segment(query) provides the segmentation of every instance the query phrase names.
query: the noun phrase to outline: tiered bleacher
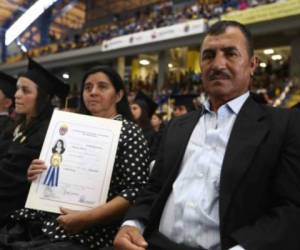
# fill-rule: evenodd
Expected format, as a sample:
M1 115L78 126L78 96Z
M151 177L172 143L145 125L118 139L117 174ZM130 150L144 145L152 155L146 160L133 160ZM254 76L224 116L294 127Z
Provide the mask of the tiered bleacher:
M50 43L41 47L28 48L28 55L35 57L76 49L99 45L107 40L126 35L173 25L191 20L196 20L203 19L207 21L212 19L219 18L223 15L235 11L242 11L249 8L253 8L275 2L279 0L215 0L213 1L203 0L197 1L189 1L185 4L173 4L173 1L164 1L159 4L153 4L137 10L112 16L109 22L97 26L80 29L73 31L70 36L69 32L58 37L50 33L49 38ZM24 55L21 53L7 57L7 63L14 63L24 59Z

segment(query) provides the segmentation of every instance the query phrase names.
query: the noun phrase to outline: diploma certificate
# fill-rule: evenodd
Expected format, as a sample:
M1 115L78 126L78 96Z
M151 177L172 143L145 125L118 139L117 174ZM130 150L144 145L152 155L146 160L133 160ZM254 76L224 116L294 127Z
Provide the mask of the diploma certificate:
M121 129L122 122L110 119L99 118L91 116L72 113L55 110L52 116L39 158L44 161L47 168L39 177L38 179L32 182L25 206L24 207L56 213L60 213L59 207L63 207L78 210L85 210L93 208L106 202Z

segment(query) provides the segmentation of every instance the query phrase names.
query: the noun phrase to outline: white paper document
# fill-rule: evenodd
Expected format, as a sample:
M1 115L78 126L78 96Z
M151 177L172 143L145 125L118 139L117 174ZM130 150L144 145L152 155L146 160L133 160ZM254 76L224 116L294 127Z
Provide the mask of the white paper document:
M72 113L55 110L51 119L41 152L39 159L43 160L47 168L38 179L32 182L25 207L40 210L57 213L60 212L59 207L63 207L78 210L86 210L105 203L107 198L112 172L119 139L122 123L123 122L119 121Z

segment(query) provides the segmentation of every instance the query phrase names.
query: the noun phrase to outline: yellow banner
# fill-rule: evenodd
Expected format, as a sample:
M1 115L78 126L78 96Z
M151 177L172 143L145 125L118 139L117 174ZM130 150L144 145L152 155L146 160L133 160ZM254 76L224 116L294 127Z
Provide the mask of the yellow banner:
M245 10L239 11L234 11L222 16L222 20L234 20L240 22L244 24L248 24L276 19L300 14L300 0L288 0L284 2L279 2L251 8Z

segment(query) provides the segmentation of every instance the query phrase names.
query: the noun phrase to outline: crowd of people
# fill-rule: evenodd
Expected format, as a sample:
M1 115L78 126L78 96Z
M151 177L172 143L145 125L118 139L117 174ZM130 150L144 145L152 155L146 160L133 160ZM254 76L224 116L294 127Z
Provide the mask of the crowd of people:
M76 34L70 38L65 38L67 43L74 44L76 48L92 46L97 44L101 44L102 41L111 39L120 36L158 28L172 25L190 20L201 19L203 18L209 20L213 18L218 18L223 14L228 13L234 10L243 10L252 7L269 3L273 3L277 0L263 0L259 1L253 0L227 0L223 1L207 1L209 2L201 1L190 2L187 4L182 4L178 6L173 4L173 1L166 1L162 3L149 6L139 10L124 14L114 15L110 23L100 25L96 27L89 28L78 34ZM66 48L60 47L59 50L63 50ZM54 41L60 43L60 39Z
M148 30L172 25L190 20L201 19L203 18L207 20L214 18L218 18L222 15L230 12L234 10L243 10L248 8L275 2L279 0L224 0L208 1L200 0L198 1L191 1L185 4L173 4L173 1L166 1L159 4L151 5L128 13L113 15L109 23L105 23L95 27L87 28L83 30L70 32L60 37L56 36L55 34L49 33L49 44L41 47L33 48L29 48L29 55L35 57L48 54L97 45L101 44L104 40L108 40L120 36ZM8 58L8 62L13 62L24 59L23 58L22 54L18 54Z
M9 121L0 132L0 249L11 250L101 249L132 250L276 250L298 250L300 246L298 231L300 224L300 135L298 131L300 124L300 112L297 108L289 109L274 108L262 102L249 91L257 66L251 33L244 25L234 21L219 21L210 27L205 35L200 49L201 79L206 98L200 107L195 106L194 95L174 95L174 118L164 125L161 113L157 113L157 104L143 92L128 95L122 79L116 71L106 66L97 66L87 70L82 77L79 100L64 102L70 89L67 85L30 57L27 70L16 79L4 73L0 73L0 115ZM30 183L40 178L50 166L47 162L38 158L54 107L52 101L54 97L63 103L80 105L72 110L88 116L117 120L122 122L107 200L104 204L82 211L76 211L63 206L59 214L24 208ZM62 142L57 141L53 150L61 153L66 150ZM55 189L46 177L41 183ZM15 117L10 117L14 106Z

